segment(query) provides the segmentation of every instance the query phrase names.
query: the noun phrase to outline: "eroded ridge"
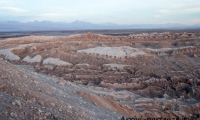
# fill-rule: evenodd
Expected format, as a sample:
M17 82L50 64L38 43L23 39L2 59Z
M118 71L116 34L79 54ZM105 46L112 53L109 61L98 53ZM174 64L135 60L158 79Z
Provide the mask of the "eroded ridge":
M11 38L0 41L0 55L3 62L7 61L13 65L18 66L21 70L22 66L30 66L25 68L35 73L48 76L50 78L55 78L57 82L47 85L54 89L62 92L68 83L77 86L70 95L82 97L80 101L87 101L87 105L91 105L94 109L90 111L92 116L100 118L108 112L102 112L102 114L98 116L91 113L98 114L98 111L103 109L109 111L109 115L105 116L106 119L112 116L116 118L124 116L131 117L154 118L162 117L166 118L183 117L198 117L200 112L199 106L200 94L200 33L179 33L166 32L162 33L118 35L117 36L88 33L84 34L68 36L32 36L16 38ZM84 104L83 106L76 110L81 110L85 108ZM76 106L73 102L69 103L65 101L63 102L67 104L73 104ZM86 115L80 112L80 115ZM52 85L56 83L56 87ZM59 101L60 96L57 96ZM27 74L26 72L22 74ZM49 97L54 98L54 96Z

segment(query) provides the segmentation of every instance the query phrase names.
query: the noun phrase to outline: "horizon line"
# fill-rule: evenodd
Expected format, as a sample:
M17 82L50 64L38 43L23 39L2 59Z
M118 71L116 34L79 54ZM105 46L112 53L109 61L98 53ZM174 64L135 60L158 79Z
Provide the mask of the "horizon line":
M108 24L123 25L163 25L170 24L185 25L189 26L192 25L200 25L200 24L196 24L198 23L194 24L179 23L175 23L171 22L165 23L139 23L125 24L120 24L111 22L97 23L90 22L81 20L77 20L70 22L57 21L45 20L40 20L42 21L36 20L24 22L15 20L7 20L5 21L0 21L1 22L13 22L24 23L39 22L44 22L59 23L68 23L83 22L93 24L106 24L110 23Z

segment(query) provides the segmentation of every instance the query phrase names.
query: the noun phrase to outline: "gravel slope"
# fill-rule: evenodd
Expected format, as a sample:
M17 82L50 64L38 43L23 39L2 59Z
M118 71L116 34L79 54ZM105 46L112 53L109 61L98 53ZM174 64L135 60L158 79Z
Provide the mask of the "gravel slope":
M80 120L99 119L118 119L122 117L122 115L106 110L100 107L95 106L92 102L88 101L77 94L78 90L79 91L85 92L93 94L91 92L76 85L72 83L63 81L56 78L52 78L44 75L33 72L28 66L16 66L9 63L3 60L0 60L0 94L0 105L1 103L0 112L0 119L60 119L68 119L73 120L73 119L77 120L82 119Z

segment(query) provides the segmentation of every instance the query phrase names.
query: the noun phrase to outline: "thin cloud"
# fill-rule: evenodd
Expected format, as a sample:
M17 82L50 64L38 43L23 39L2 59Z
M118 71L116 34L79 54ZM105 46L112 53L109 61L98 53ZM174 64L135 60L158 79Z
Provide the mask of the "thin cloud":
M184 10L187 12L192 12L193 13L200 12L200 7L195 7L197 8L188 8Z
M159 19L161 18L161 15L154 15L154 18Z
M8 11L17 12L26 12L28 10L20 9L22 8L10 7L0 7L0 10Z
M162 9L157 12L161 13L165 13L164 14L172 12L170 10Z
M60 16L76 16L78 14L67 14L53 13L46 13L44 14L40 14L39 16L51 17Z
M158 12L164 14L177 13L196 13L200 12L200 7L194 7L192 8L183 8L170 10L164 9L158 10Z
M192 24L200 24L200 18L195 18L197 19L191 19L185 22Z
M0 0L0 4L7 4L8 2L4 0Z

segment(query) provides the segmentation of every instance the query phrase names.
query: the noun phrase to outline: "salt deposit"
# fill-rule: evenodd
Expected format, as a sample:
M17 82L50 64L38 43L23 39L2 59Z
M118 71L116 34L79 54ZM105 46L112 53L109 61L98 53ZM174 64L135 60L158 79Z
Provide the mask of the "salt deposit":
M4 55L5 60L6 59L13 60L20 60L20 57L16 55L11 52L12 49L3 49L5 50L0 50L0 55Z
M35 57L31 58L29 56L25 57L22 61L29 62L29 63L40 62L42 58L40 55L36 55Z
M20 57L19 56L12 53L12 50L17 49L21 49L27 46L30 46L32 44L26 44L22 45L17 46L19 47L5 49L1 50L0 51L0 55L3 55L5 59L12 60L20 60Z
M193 46L185 46L187 47L183 47L171 48L163 48L157 49L145 48L152 51L163 51L176 50L180 49L193 48Z
M94 53L102 55L114 56L118 57L131 56L141 55L146 54L146 53L138 49L127 46L122 46L120 47L98 47L86 49L80 50L77 51L79 52L90 53Z
M77 64L74 66L91 66L88 64L84 63L82 64Z
M53 70L55 68L51 65L44 65L44 68L47 68L49 70Z
M116 64L104 64L104 66L108 66L112 68L116 68L115 67L117 68L122 69L125 67L130 66L130 65Z
M64 61L63 61L58 58L45 58L47 59L43 60L43 64L51 64L61 66L71 65L72 64Z
M158 51L162 51L175 50L188 48L192 48L192 46L181 47L175 48L163 48L159 49L145 48L142 49L129 47L130 46L123 46L119 47L100 47L90 48L76 51L78 52L87 53L93 53L102 55L106 55L114 57L115 56L119 58L120 57L131 56L144 55L147 53L143 51L143 50L147 49L145 50Z

